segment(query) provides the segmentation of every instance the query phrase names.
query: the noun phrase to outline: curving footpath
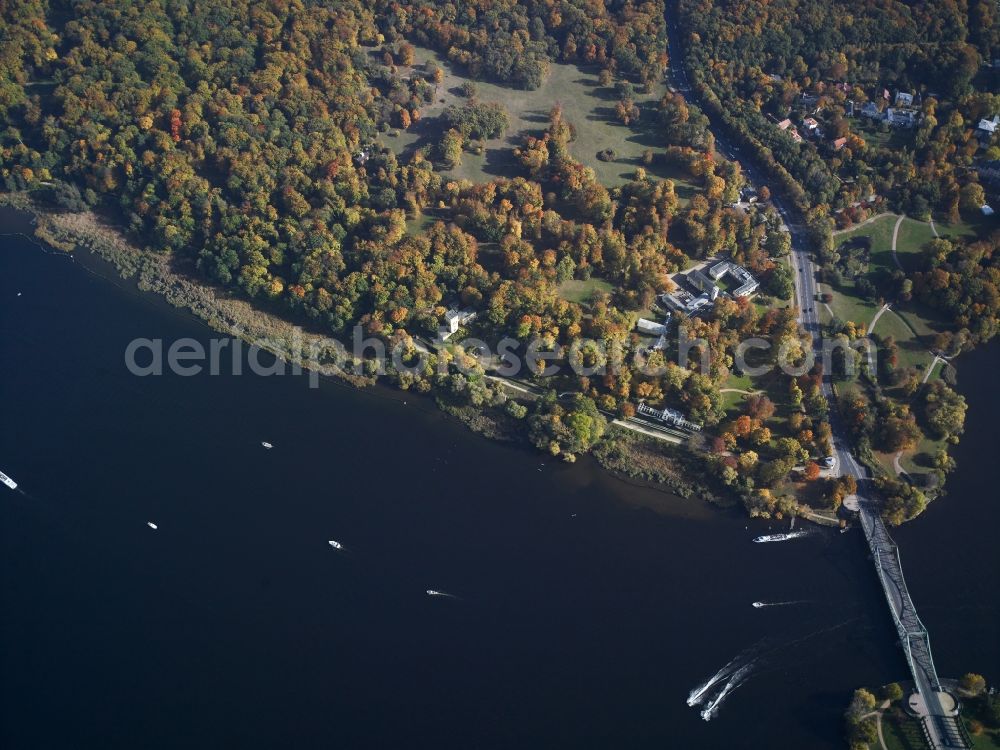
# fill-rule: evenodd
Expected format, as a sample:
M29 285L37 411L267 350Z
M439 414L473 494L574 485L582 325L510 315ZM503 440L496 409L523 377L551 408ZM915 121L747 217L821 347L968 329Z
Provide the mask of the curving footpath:
M899 230L906 216L900 215L894 226L893 231L891 247L891 253L895 264L899 270L904 270L898 258L897 251L897 242Z

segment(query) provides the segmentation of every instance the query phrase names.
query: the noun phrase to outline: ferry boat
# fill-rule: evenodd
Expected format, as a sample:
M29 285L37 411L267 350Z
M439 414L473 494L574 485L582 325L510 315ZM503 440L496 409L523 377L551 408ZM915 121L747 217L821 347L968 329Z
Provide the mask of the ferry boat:
M329 540L329 545L333 548L338 550L342 550L344 546L340 543L334 540Z
M794 532L763 535L754 538L753 542L758 543L779 542L794 539L806 535L806 531L794 531Z
M0 472L0 481L8 487L13 490L17 488L17 483L10 477L2 472Z
M157 524L154 523L148 520L147 525L148 527L154 530L157 530L158 528Z

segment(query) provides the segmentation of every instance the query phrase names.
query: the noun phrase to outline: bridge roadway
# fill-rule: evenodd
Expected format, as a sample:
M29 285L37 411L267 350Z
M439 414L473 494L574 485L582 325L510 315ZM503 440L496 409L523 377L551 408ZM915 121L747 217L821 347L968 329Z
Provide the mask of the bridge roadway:
M940 700L941 685L932 659L928 632L920 620L905 583L899 553L870 497L875 493L867 471L854 459L837 415L831 411L830 418L837 472L854 477L858 485L860 519L915 685L923 711L923 727L926 739L933 750L966 749L970 746L955 717L948 714ZM823 346L817 304L816 270L809 251L806 235L773 189L772 201L789 231L791 240L791 258L800 325L811 336L814 352L819 356ZM688 99L697 103L698 95L690 83L683 58L680 29L676 26L677 2L668 2L667 21L672 83ZM739 160L748 182L759 186L768 182L751 158L741 158L740 149L727 141L714 117L706 111L718 150L731 159ZM824 372L822 393L830 403L834 396L829 372Z

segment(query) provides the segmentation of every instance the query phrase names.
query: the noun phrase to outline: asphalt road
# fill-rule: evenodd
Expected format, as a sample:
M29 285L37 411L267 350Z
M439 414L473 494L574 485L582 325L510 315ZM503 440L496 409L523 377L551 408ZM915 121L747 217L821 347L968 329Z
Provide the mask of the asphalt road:
M817 306L816 266L813 262L804 228L789 211L776 191L771 189L772 202L790 233L794 283L800 326L810 335L817 358L822 354L822 338ZM857 480L860 511L873 524L877 524L886 537L878 546L893 545L879 517L878 510L865 496L872 497L871 484L867 472L854 457L837 414L831 409L829 419L836 462L834 474L849 475ZM667 17L671 65L669 69L672 84L690 100L699 103L682 63L680 35L673 18ZM731 160L739 161L748 183L756 187L767 183L761 171L747 158L743 158L739 149L721 136L720 129L709 113L705 112L716 140L717 149ZM924 666L920 664L918 668L911 668L919 692L933 715L940 716L944 713ZM916 611L908 595L904 598L890 586L885 589L895 620L916 618ZM925 724L933 748L963 747L962 743L951 744L947 735L933 720ZM830 372L825 370L822 383L822 394L832 404L833 394ZM913 655L922 662L925 655L921 653ZM932 664L928 647L925 659ZM898 574L901 583L903 574L900 567Z
M821 356L822 340L818 309L816 267L812 259L804 229L790 212L776 190L771 189L772 203L790 233L793 275L798 312L797 319L804 330L811 336L817 357ZM680 33L673 19L667 18L671 65L669 69L670 83L687 98L698 104L698 99L681 61ZM723 136L720 127L706 111L718 150L729 159L739 162L748 183L757 188L768 183L761 171L749 158L744 157L740 149ZM867 474L850 452L849 444L843 435L835 415L831 413L830 419L834 445L835 473L853 475L860 485L867 480ZM829 373L824 373L822 391L828 401L834 397Z

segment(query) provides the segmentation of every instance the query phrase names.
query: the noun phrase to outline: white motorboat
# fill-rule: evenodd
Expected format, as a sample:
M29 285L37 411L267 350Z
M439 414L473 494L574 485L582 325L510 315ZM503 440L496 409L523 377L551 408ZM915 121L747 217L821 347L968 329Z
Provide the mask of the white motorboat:
M0 481L8 487L13 490L17 488L17 483L10 477L2 472L0 472Z

